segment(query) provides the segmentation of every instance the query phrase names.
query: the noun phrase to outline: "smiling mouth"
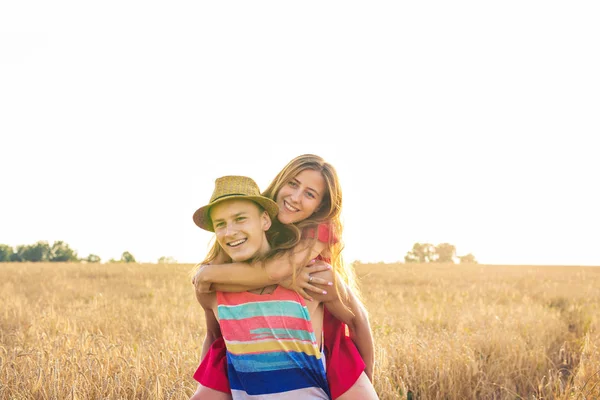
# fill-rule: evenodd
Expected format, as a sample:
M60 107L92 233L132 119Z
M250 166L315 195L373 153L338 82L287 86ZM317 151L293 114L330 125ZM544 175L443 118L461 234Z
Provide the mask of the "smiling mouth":
M247 238L243 239L242 239L227 243L227 246L230 247L237 247L241 245L247 241Z
M290 205L286 200L283 201L285 209L290 212L297 212L300 211L296 208Z

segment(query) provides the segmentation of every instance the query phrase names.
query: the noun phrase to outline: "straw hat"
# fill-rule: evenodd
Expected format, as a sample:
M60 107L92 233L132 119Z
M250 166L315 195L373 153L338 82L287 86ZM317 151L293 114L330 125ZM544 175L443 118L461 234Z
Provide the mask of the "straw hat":
M210 207L223 201L233 199L247 199L253 201L258 204L268 212L269 216L273 219L277 216L279 209L277 205L273 200L261 195L257 184L251 178L243 176L224 176L216 179L213 193L208 204L196 210L193 216L193 220L197 226L208 231L215 232L209 215Z

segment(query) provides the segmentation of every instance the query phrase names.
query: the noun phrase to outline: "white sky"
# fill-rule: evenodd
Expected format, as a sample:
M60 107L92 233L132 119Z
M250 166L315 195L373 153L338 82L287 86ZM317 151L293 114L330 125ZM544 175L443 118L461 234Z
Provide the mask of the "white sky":
M302 153L318 153L336 166L343 185L346 259L390 262L401 260L415 241L454 243L460 255L472 252L482 263L600 264L599 138L600 134L600 6L598 2L517 1L321 2L241 1L213 2L116 1L15 1L0 3L0 243L13 245L63 239L83 257L92 252L107 260L129 250L139 261L155 261L161 256L171 256L181 262L200 262L211 236L194 226L191 213L209 200L215 178L228 174L251 175L263 189L290 159Z

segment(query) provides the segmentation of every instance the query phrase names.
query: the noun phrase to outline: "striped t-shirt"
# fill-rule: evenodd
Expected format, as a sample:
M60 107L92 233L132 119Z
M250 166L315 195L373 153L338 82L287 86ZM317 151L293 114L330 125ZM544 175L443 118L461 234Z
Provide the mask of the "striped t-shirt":
M323 359L316 340L309 314L303 298L293 291L277 286L273 293L259 295L248 292L236 293L217 292L218 314L221 330L227 349L228 375L233 399L330 399Z

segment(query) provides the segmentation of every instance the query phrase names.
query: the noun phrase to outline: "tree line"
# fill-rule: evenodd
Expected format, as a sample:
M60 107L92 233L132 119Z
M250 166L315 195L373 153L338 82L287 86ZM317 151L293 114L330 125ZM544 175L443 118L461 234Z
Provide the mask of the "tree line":
M474 255L470 253L461 256L457 255L456 247L454 245L447 243L441 243L437 245L434 245L430 243L415 243L412 249L405 254L404 261L407 263L429 263L433 262L442 263L454 263L458 262L462 264L469 263L477 263Z
M14 248L5 244L0 244L0 262L77 262L100 263L101 259L98 255L90 254L86 257L82 258L78 257L77 252L71 248L68 244L63 241L56 241L51 245L46 241L39 241L30 245L19 245ZM107 262L112 263L117 262L132 263L136 262L135 258L129 251L124 251L119 260L111 259Z
M4 244L0 244L0 262L77 262L100 263L101 259L98 255L90 254L86 257L82 258L78 257L77 252L71 248L68 244L62 241L56 241L51 245L45 241L39 241L30 245L18 245L14 250L11 246ZM474 256L470 253L461 256L457 254L456 247L448 243L442 243L435 245L428 243L415 243L410 251L405 254L404 261L407 263L430 263L434 262L439 263L478 263ZM108 263L135 263L136 259L130 252L124 251L119 260L109 259ZM171 257L161 257L157 262L163 264L171 264L177 262Z

